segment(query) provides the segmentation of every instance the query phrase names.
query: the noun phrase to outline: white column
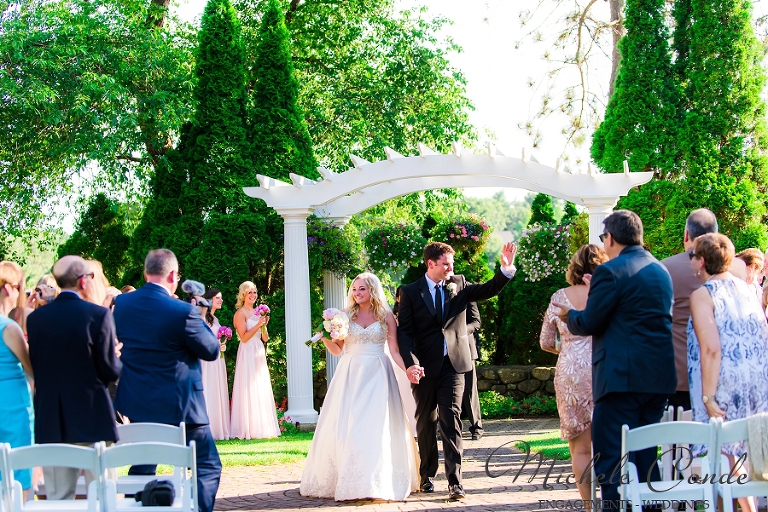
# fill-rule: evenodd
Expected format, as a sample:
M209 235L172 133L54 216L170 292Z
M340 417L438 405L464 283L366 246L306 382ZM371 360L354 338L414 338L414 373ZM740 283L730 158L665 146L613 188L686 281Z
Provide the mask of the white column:
M342 310L346 307L346 299L347 293L345 277L339 277L325 270L324 275L324 305L325 309L334 308ZM340 356L335 356L326 350L326 378L328 385L331 382ZM332 224L341 228L347 224L350 218L348 217L329 218L324 219L332 222Z
M602 246L599 236L604 232L603 220L612 213L614 207L618 200L617 196L612 198L583 198L585 207L587 208L589 217L589 243Z
M286 341L287 359L288 409L285 414L295 421L302 423L317 423L318 414L313 406L312 350L304 344L311 336L311 322L308 254L306 220L313 210L312 208L288 208L277 210L284 220L284 251Z
M325 308L336 308L342 310L346 307L346 281L344 277L339 277L328 271L324 271L324 304ZM340 356L333 356L326 348L326 378L329 385L334 373Z

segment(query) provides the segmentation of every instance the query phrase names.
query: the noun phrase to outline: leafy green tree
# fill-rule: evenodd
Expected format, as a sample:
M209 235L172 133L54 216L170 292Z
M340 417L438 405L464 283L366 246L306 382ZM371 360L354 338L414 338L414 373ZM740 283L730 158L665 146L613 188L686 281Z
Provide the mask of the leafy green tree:
M706 206L717 215L722 231L731 237L738 249L753 246L764 248L768 243L768 231L765 226L766 217L765 198L768 173L765 104L760 95L765 83L765 75L761 64L763 53L750 24L751 4L744 0L729 0L722 2L707 0L691 0L690 54L686 72L688 80L686 94L690 108L679 140L687 167L685 190L695 192L676 196L676 208L683 211Z
M552 223L556 221L553 207L551 197L542 193L540 193L535 196L531 206L531 217L528 222L528 226L535 224L539 224Z
M448 150L453 139L470 145L477 137L467 115L473 108L466 95L466 81L462 73L450 65L449 55L461 50L452 41L439 39L438 34L447 21L442 18L426 18L423 11L413 9L400 12L395 0L352 0L330 3L281 0L287 28L291 34L293 60L300 85L299 103L303 108L317 157L322 165L339 172L348 169L350 152L372 161L384 157L383 147L388 146L404 154L412 153L420 141L440 151ZM258 0L237 0L236 5L243 21L247 48L256 48L259 43L258 23L268 2Z
M674 80L669 45L669 32L665 22L665 0L627 0L625 21L626 35L619 43L621 58L615 88L607 107L604 120L595 132L591 149L592 157L601 169L607 172L623 172L623 161L628 160L630 168L637 171L655 170L665 176L672 172L675 162L675 141L678 123L677 107L679 94Z
M14 215L0 219L0 230L14 234L56 222L50 218L51 204L80 198L77 184L97 190L120 190L131 195L146 184L149 172L172 145L172 139L190 113L191 69L191 28L167 16L167 3L160 0L91 1L85 0L20 0L2 8L2 34L0 44L0 204L7 208L13 205Z
M118 283L128 262L127 252L130 241L127 231L124 212L118 202L110 199L105 194L99 193L92 197L82 212L75 231L68 240L59 246L57 252L57 258L67 255L76 255L100 261L107 279L112 283Z

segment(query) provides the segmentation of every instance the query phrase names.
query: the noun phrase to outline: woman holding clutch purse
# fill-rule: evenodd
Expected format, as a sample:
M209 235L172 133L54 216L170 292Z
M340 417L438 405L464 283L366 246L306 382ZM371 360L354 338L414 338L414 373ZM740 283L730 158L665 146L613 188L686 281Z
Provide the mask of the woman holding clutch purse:
M555 303L566 304L577 310L585 309L589 290L589 280L596 267L607 261L608 257L601 246L589 244L581 247L572 258L566 273L566 279L571 286L557 291L553 295L545 315L540 338L541 349L552 353L559 354L554 382L557 404L561 427L561 438L568 441L572 459L573 471L576 476L577 486L583 500L590 500L590 485L588 479L581 480L582 474L587 468L592 457L591 442L591 419L594 406L592 398L592 336L581 336L573 335L555 313Z

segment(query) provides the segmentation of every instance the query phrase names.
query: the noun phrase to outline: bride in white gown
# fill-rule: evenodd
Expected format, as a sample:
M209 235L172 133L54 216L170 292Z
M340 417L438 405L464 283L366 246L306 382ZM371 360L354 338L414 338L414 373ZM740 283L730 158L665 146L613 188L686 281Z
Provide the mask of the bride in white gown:
M336 356L347 348L339 362L327 392L301 480L300 495L348 500L370 498L402 501L418 488L418 457L413 435L402 403L392 365L384 350L386 343L395 363L405 370L397 343L395 320L386 302L380 282L373 274L363 273L354 280L348 294L349 335L343 340L322 339L329 351Z

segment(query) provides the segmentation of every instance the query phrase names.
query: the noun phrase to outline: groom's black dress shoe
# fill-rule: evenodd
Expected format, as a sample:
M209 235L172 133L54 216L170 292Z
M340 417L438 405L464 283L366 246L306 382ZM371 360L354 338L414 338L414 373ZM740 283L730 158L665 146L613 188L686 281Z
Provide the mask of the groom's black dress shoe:
M449 485L449 500L459 500L464 499L466 495L461 484L457 484L453 485Z
M420 492L429 493L435 492L434 491L434 485L431 479L423 480L420 486Z
M482 430L478 430L476 431L472 431L471 434L471 440L475 441L480 439L483 435L483 431Z

